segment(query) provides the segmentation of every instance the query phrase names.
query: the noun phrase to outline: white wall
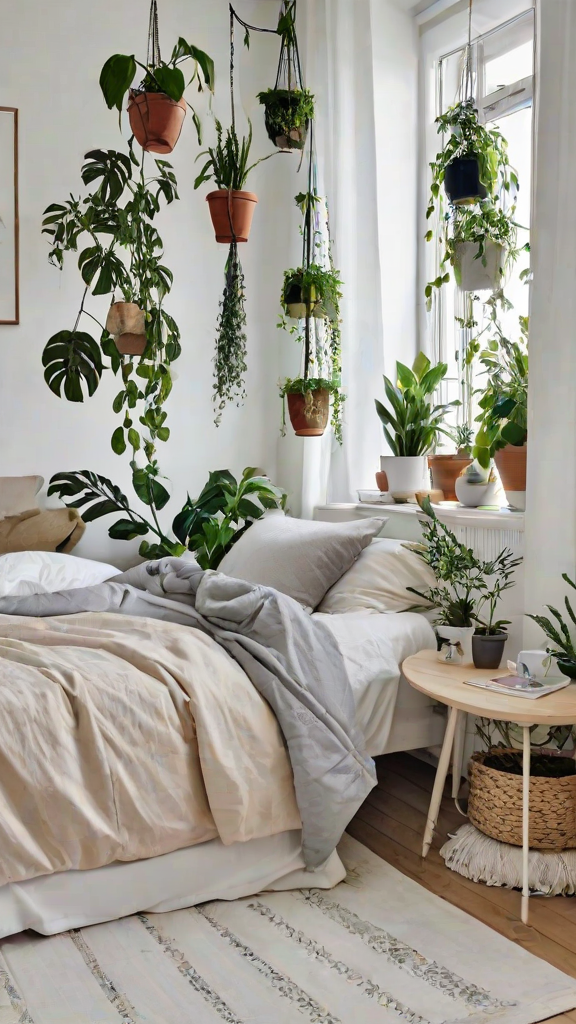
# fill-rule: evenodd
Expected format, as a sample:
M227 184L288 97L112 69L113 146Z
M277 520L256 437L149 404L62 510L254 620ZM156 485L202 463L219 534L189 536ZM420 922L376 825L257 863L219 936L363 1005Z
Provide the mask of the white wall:
M42 379L41 352L48 338L59 329L72 328L83 289L72 255L62 275L47 263L48 243L39 231L45 206L81 189L80 169L84 153L93 147L122 148L128 136L126 119L122 139L115 114L107 110L97 82L102 63L114 52L145 54L148 6L143 0L99 0L98 4L7 0L0 37L0 103L20 108L21 322L17 327L0 326L0 475L40 473L48 480L55 471L86 468L108 475L132 496L128 460L113 454L108 440L118 421L110 407L119 385L108 372L95 397L79 406L53 396ZM159 451L161 468L172 481L173 499L162 519L167 527L188 492L195 496L211 469L227 467L237 472L247 465L258 465L275 477L280 404L276 393L280 340L276 325L280 285L298 223L291 209L295 192L297 157L278 156L257 168L248 184L259 196L252 237L242 251L248 297L248 396L244 409L228 408L219 429L214 427L211 401L213 344L227 248L215 243L204 197L210 186L193 192L198 148L190 118L172 158L182 201L168 209L158 222L166 247L166 264L174 270L175 284L165 305L182 329L183 354L174 368L178 377L167 407L173 437ZM226 0L164 0L160 5L161 45L166 56L179 34L208 51L216 59L216 113L228 121L228 5ZM254 155L270 150L255 92L273 84L279 47L274 36L253 35L249 55L243 50L241 29L236 35L239 91L254 124ZM108 540L104 521L90 525L77 553L111 560L122 566L132 561L136 546ZM239 0L238 6L249 21L275 25L277 5ZM91 310L103 319L109 298L91 299Z

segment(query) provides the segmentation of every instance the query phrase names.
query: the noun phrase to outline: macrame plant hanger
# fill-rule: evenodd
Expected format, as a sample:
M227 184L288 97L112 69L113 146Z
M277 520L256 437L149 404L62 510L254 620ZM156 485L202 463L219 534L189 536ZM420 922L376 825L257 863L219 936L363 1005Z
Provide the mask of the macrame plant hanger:
M313 182L314 149L313 122L311 120L309 134L309 159L306 206L303 233L303 247L302 266L307 270L313 261L312 254L313 232L312 214L313 210L312 194ZM304 342L304 379L308 379L311 359L311 317L310 298L305 296L306 302L305 335Z
M147 48L147 67L153 71L161 64L161 58L159 38L159 30L158 17L157 0L151 0L149 19L148 41Z
M468 15L468 40L465 52L465 60L463 72L462 93L462 100L469 102L474 102L474 79L473 68L472 45L472 16L473 0L469 0Z
M297 36L295 29L296 17L296 6L297 0L282 0L281 5L279 23L285 25L286 29L283 33L275 85L275 89L286 89L290 92L303 89L303 82Z

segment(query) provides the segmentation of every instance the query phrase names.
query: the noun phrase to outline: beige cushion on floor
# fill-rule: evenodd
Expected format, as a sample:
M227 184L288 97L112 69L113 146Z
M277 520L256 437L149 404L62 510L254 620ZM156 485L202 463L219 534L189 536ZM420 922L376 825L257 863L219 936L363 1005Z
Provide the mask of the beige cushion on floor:
M415 551L406 546L406 542L395 539L377 538L363 550L357 560L329 591L324 598L318 610L322 612L337 613L364 611L377 613L402 612L431 606L407 590L408 585L422 591L435 584L434 574Z
M271 587L293 598L311 612L318 605L327 591L350 567L363 549L382 528L383 519L366 519L352 522L334 523L295 519L283 515L273 514L255 522L232 548L219 565L219 571L231 577Z
M38 475L10 477L0 477L0 517L19 515L21 513L38 507L37 494L44 482L42 477Z

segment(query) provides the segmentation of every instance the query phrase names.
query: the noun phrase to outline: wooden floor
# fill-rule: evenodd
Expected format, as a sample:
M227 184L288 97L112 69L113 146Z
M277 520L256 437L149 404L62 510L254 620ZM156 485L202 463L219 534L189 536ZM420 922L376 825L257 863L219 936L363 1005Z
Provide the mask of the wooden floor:
M474 883L447 869L438 852L447 835L465 821L448 795L452 778L448 778L436 835L426 861L421 858L422 839L434 776L434 768L407 754L392 754L376 759L379 782L346 830L350 834L395 867L425 887L571 976L576 978L576 897L530 898L530 925L523 925L520 919L520 894L515 891ZM575 1024L575 1011L549 1019L549 1024Z

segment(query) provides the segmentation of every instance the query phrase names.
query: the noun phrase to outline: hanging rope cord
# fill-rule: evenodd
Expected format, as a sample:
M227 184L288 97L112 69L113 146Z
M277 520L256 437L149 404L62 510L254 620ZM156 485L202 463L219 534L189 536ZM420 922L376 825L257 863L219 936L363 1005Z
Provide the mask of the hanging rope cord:
M468 15L468 41L466 49L465 81L464 86L465 99L473 101L474 97L473 90L472 50L472 16L473 0L469 0Z
M149 23L147 54L147 66L154 69L160 65L161 61L158 18L157 0L151 0Z

